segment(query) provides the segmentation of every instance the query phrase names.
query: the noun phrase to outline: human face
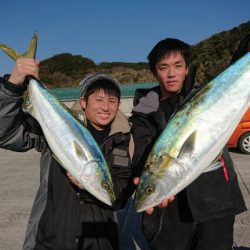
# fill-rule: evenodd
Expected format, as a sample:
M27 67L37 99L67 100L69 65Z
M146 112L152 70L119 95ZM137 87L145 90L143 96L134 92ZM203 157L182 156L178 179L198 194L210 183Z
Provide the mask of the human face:
M188 73L188 68L184 59L181 53L179 52L174 52L164 57L156 64L155 75L157 79L159 82L163 98L166 98L182 90L183 83Z
M81 105L85 113L87 119L98 131L102 130L113 121L117 113L119 106L119 100L116 96L112 95L109 95L105 94L104 90L100 89L102 90L96 90L93 94L89 95L87 102L83 97L81 97L80 102Z

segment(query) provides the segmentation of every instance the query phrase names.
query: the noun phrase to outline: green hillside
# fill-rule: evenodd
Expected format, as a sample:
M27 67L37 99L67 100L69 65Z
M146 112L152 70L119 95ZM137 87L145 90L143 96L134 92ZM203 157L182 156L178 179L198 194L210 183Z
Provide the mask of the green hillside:
M131 63L119 62L104 62L97 64L92 60L81 55L74 55L67 53L62 53L42 61L40 65L40 75L43 82L49 87L54 87L52 88L77 86L82 78L87 74L93 72L101 72L112 75L115 78L121 83L134 83L155 82L154 78L149 70L146 62ZM223 31L212 36L192 46L193 58L193 62L197 67L197 80L201 82L206 82L213 78L227 67L229 64L233 54L242 39L248 34L250 34L250 21L249 21L227 31Z
M201 82L206 82L210 80L225 69L229 64L231 60L233 54L238 46L240 42L246 35L250 34L250 20L248 22L240 25L228 31L223 31L214 35L207 39L200 42L192 47L193 60L194 64L198 67L197 75L197 79Z

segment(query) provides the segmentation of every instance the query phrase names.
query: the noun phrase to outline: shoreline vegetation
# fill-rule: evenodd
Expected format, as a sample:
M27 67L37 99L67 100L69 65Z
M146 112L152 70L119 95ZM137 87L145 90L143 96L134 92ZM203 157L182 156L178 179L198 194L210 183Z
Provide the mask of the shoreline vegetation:
M69 53L62 53L41 61L40 66L40 74L41 80L45 83L48 88L75 87L79 86L79 83L87 73L100 72L111 75L122 84L138 83L155 82L156 80L148 68L147 62L129 63L131 62L104 62L97 64L92 60L81 55L73 55ZM230 63L232 56L242 39L248 34L250 34L250 20L228 31L224 31L217 33L206 39L192 46L192 52L193 56L192 61L196 68L196 81L203 83L206 83L215 77L225 69Z

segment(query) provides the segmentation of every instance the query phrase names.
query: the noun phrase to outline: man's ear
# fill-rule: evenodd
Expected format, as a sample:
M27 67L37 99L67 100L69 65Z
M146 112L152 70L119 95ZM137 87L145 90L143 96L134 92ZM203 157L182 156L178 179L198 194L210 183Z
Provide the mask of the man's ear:
M186 69L186 77L189 73L189 65Z
M81 106L84 111L86 107L86 101L84 97L80 97L79 101L80 105Z

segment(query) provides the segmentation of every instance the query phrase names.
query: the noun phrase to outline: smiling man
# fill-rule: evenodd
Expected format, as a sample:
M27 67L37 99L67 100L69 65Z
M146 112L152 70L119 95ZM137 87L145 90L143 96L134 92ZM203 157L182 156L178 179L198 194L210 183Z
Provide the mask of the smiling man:
M57 162L52 153L36 120L22 110L23 94L27 87L25 77L29 75L38 78L38 62L32 59L21 59L17 60L11 75L0 78L0 148L16 151L26 151L34 148L41 153L40 166L41 170L40 185L33 205L23 246L23 250L34 249L56 249L60 250L67 249L86 249L115 250L119 249L119 240L116 210L125 206L129 194L126 190L131 176L131 146L130 128L126 116L119 111L120 97L121 93L118 83L110 76L96 73L88 76L81 82L80 109L74 111L75 115L85 124L100 147L109 167L113 182L116 196L116 203L111 207L101 202L76 183L72 176Z
M81 91L80 104L85 113L86 118L88 122L89 120L93 127L99 131L105 129L115 118L118 111L120 100L120 91L119 86L115 84L115 81L113 82L107 79L107 76L100 74L96 74L82 81L81 86ZM105 86L105 88L102 87Z

